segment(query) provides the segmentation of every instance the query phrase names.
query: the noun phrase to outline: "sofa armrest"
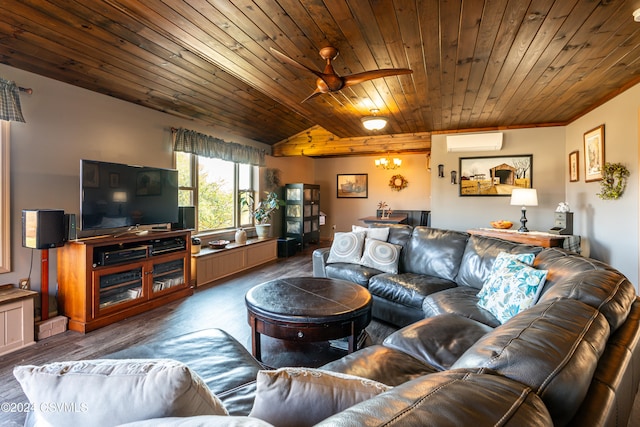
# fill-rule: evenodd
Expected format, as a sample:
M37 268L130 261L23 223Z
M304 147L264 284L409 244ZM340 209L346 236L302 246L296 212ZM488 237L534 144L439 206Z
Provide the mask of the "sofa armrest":
M329 246L325 248L319 248L314 250L312 258L313 268L313 277L319 277L323 278L327 277L325 269L327 260L329 255L330 250Z

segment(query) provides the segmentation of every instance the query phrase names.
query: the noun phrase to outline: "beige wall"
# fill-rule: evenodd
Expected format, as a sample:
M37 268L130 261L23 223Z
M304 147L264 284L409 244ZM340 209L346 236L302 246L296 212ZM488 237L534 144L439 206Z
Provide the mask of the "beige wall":
M327 214L327 224L321 228L321 237L330 239L332 232L332 226L336 225L336 231L347 231L351 229L351 225L365 225L358 218L374 215L379 201L385 201L391 209L402 210L429 210L431 206L430 199L430 189L431 185L429 172L426 168L426 154L412 154L410 155L391 155L402 159L402 166L395 170L382 170L375 167L374 161L376 157L370 156L352 156L345 158L328 158L315 160L315 172L316 183L321 185L321 210ZM337 198L337 174L368 174L368 198ZM394 191L388 185L390 178L397 174L401 174L408 182L408 186L400 191Z
M450 184L449 174L451 170L459 171L459 158L467 157L522 155L533 154L532 186L537 189L539 206L527 208L527 227L531 230L547 231L554 225L553 213L559 203L565 201L565 189L564 185L566 162L564 158L564 127L548 127L502 131L504 135L503 147L500 151L484 152L446 152L446 135L435 135L432 139L432 199L433 203L432 216L432 226L440 228L462 230L481 227L489 227L490 220L509 220L519 227L519 219L521 215L521 206L510 206L510 197L489 197L485 196L459 197L459 186ZM445 169L445 178L437 178L437 164L443 164Z
M567 194L567 200L574 211L576 232L588 238L591 256L611 264L625 274L638 288L639 230L638 218L639 218L638 195L639 187L638 146L640 141L639 132L640 85L636 85L613 99L567 126L565 138L566 142L564 153L566 159L571 151L579 150L580 181L572 183L568 183L568 172L565 172L565 186ZM602 124L605 124L605 162L624 164L631 172L626 191L619 200L602 200L596 195L600 190L599 182L585 183L584 178L584 150L583 137L584 133Z

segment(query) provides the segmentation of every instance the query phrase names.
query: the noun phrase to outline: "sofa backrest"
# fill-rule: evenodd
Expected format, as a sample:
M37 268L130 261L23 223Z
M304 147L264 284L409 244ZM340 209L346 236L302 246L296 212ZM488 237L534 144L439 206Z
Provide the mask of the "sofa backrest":
M464 232L444 230L422 226L414 227L412 234L401 253L399 271L433 276L453 281L457 275L464 249L469 235Z
M569 298L579 300L599 310L608 321L613 333L626 320L636 297L635 287L623 274L602 262L575 254L561 249L552 248L543 250L534 261L534 268L548 270L546 281L539 302L549 301L560 298Z
M529 253L538 254L543 249L540 247L516 243L494 238L481 236L471 235L467 242L461 262L460 268L455 282L460 286L469 286L480 290L489 276L496 257L502 252L517 254Z
M514 317L481 338L472 346L452 365L451 369L462 368L493 372L529 386L541 397L547 407L556 426L566 425L573 417L586 395L599 360L605 349L610 333L609 323L597 309L577 300L561 298L537 304Z

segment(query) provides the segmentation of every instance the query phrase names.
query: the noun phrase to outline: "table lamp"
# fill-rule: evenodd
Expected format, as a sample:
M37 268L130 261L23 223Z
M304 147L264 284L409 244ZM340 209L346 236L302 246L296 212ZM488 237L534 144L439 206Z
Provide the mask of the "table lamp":
M511 198L510 205L522 205L522 213L520 221L522 226L518 230L518 232L526 232L530 231L526 227L527 218L526 217L526 206L538 206L537 191L534 189L513 189L511 194Z

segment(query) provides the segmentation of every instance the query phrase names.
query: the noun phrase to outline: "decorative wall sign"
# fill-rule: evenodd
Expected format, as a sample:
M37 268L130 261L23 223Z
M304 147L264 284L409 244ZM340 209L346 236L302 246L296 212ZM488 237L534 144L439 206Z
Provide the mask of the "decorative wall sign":
M510 156L499 156L477 157L460 158L459 183L459 196L510 196L513 188L532 188L532 155L512 155Z
M603 177L603 167L605 162L604 143L604 125L600 125L584 134L585 178L585 182L600 181Z
M368 198L368 174L337 174L337 198Z

